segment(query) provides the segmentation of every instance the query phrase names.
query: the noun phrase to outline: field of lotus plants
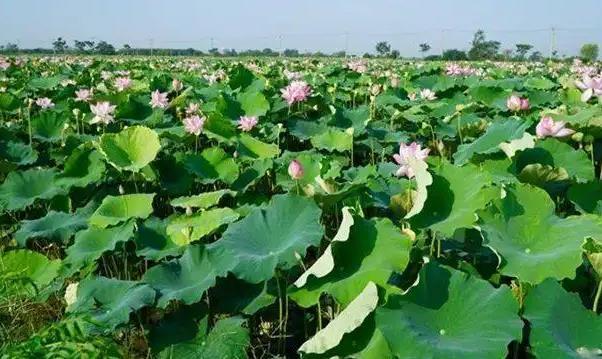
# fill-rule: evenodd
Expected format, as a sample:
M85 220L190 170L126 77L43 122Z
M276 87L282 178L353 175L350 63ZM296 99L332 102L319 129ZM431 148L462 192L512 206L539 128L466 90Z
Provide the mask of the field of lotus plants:
M345 59L258 59L95 57L1 57L0 66L0 358L476 358L598 358L602 356L602 80L600 63L469 62L456 63Z

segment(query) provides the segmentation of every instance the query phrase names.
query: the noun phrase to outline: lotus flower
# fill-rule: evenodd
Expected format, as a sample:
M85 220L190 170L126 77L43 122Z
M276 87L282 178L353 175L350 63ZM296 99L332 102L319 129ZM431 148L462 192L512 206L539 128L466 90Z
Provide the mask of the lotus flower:
M353 71L360 73L365 73L367 70L367 63L365 60L361 59L354 59L356 60L352 60L347 63L347 67Z
M44 98L39 98L35 100L36 105L43 109L46 109L54 107L54 104L51 99L50 99L46 97L42 97Z
M183 88L183 84L180 80L176 79L173 79L172 82L172 87L175 92L178 92L182 90Z
M258 118L255 116L241 116L238 121L238 128L245 132L249 132L250 131L256 126L258 122Z
M117 77L114 82L115 87L116 87L119 92L123 91L128 88L131 87L132 83L131 79L128 77Z
M595 96L602 97L602 75L595 77L591 77L587 75L583 75L582 80L575 81L576 86L583 91L581 98L582 102L587 102L591 97L595 95Z
M197 103L190 103L187 107L185 111L187 115L192 115L198 113L199 109L199 104Z
M573 134L575 131L571 129L565 127L565 123L562 121L554 121L550 116L544 116L539 122L536 127L536 134L538 138L553 137L565 137Z
M436 99L435 92L429 89L422 89L419 94L422 99L429 101L435 100Z
M311 92L311 88L306 82L302 81L292 81L288 86L281 90L282 95L283 99L285 99L289 106L295 103L305 101Z
M521 110L525 110L529 109L529 100L526 98L522 98L516 95L511 95L507 100L506 105L508 109L512 111L517 112Z
M162 93L158 90L155 90L151 95L151 100L149 104L150 104L152 108L159 108L163 109L167 107L169 102L168 103L167 92Z
M199 136L203 129L206 119L205 117L201 117L197 115L193 115L184 119L183 121L186 132L193 134L196 136Z
M109 104L109 102L100 102L95 105L90 105L91 112L96 116L90 121L90 124L102 123L106 125L114 121L113 114L117 106Z
M11 65L9 61L4 58L0 58L0 69L3 70L7 70L10 66Z
M302 165L299 161L295 159L290 162L288 169L288 173L293 180L298 180L302 178L304 174L304 170Z
M416 99L416 93L414 92L410 92L412 93L408 93L408 99L411 101L415 101Z
M399 177L403 176L407 176L408 178L412 178L416 175L413 170L409 164L409 160L412 159L425 160L428 156L430 149L426 148L422 149L420 144L413 142L408 145L404 144L400 144L399 154L392 155L396 163L401 167L396 171L395 175Z
M299 72L289 71L285 69L283 72L286 78L290 81L295 80L299 80L302 78L302 74Z
M90 100L93 94L93 91L90 89L80 89L75 92L76 97L75 101L80 102L86 102Z

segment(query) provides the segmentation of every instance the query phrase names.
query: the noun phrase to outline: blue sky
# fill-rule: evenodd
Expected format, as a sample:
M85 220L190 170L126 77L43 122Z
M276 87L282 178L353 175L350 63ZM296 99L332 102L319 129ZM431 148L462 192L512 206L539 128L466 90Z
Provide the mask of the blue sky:
M443 48L467 48L475 29L482 28L487 31L488 38L502 41L502 48L513 48L516 42L529 42L546 55L550 49L550 27L557 27L556 46L561 54L574 55L583 42L594 42L602 45L602 0L427 0L411 1L375 0L252 0L218 0L212 1L174 0L166 1L144 0L0 0L0 44L17 41L21 47L49 47L52 39L61 36L68 40L79 39L106 40L119 47L126 43L137 46L167 47L208 49L213 41L214 47L239 49L250 48L296 48L300 50L334 51L347 49L354 53L372 51L377 40L387 40L404 55L417 55L419 42L431 43L433 53L438 53Z

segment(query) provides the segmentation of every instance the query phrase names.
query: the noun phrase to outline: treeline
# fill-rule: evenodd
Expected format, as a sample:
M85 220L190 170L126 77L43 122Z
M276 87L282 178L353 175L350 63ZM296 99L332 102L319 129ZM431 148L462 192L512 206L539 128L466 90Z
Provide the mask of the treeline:
M74 40L72 46L68 45L67 41L60 37L52 43L52 48L20 49L17 44L9 43L0 47L0 54L85 54L149 56L153 55L164 56L181 56L270 57L282 56L289 57L346 57L346 51L339 51L329 54L321 52L301 52L295 49L286 49L280 52L270 48L242 50L213 48L205 52L192 48L183 49L167 48L134 48L127 44L118 49L111 44L105 41ZM477 30L474 35L468 50L450 49L445 50L440 54L428 55L431 47L427 42L419 44L419 49L423 59L436 61L437 60L459 61L468 60L541 61L545 57L538 51L534 51L533 46L527 43L517 43L513 49L501 49L501 42L487 39L484 30ZM402 57L399 51L391 48L390 44L385 41L380 41L375 45L376 54L366 53L362 57L367 58L375 57L396 59ZM595 61L598 57L598 44L584 44L580 52L580 58L586 61ZM559 58L559 54L554 50L551 54L551 58Z

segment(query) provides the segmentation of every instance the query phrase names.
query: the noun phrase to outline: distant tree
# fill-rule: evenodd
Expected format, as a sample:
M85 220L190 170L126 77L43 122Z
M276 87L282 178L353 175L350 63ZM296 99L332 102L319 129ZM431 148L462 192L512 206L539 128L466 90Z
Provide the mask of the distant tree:
M278 55L278 53L273 51L271 48L264 48L262 51L262 55L265 56L274 56Z
M52 44L53 46L53 50L58 53L63 53L68 47L67 43L62 37L58 37Z
M7 43L4 48L4 51L9 52L18 52L19 50L19 46L15 43Z
M522 60L524 60L526 55L533 47L532 45L528 44L516 44L515 47L516 47L517 59Z
M501 43L497 41L486 40L485 32L482 30L478 30L474 35L473 40L471 44L471 48L468 53L468 57L473 60L492 59L496 56L499 50Z
M383 57L388 56L391 50L391 47L389 43L385 41L381 41L376 44L375 48L379 56Z
M129 44L125 44L121 47L123 48L120 50L122 53L128 54L128 55L132 53L132 49L130 45Z
M339 51L332 53L331 57L346 57L346 52L344 51Z
M502 52L502 58L505 60L510 60L513 56L513 50L511 49L504 49Z
M218 56L219 54L219 49L214 47L214 48L209 49L209 54L213 56Z
M362 56L362 58L372 58L373 56L372 54L368 53L364 53Z
M538 51L533 51L529 57L529 60L532 61L542 61L543 59L543 55Z
M237 52L236 50L232 48L233 49L224 49L223 54L224 56L233 57L237 56Z
M580 56L583 60L588 61L594 61L598 58L599 54L599 48L597 44L592 43L588 43L583 45L580 50Z
M77 51L81 53L85 52L86 48L86 42L84 41L74 40L74 46Z
M95 47L95 51L100 54L106 55L110 55L115 54L115 49L113 45L108 43L105 41L101 41L97 43Z
M389 56L394 59L396 59L400 57L400 53L399 50L393 50L391 51Z
M447 49L449 50L445 50L440 57L444 60L453 61L461 61L466 60L468 59L467 54L463 51L456 49Z
M298 50L296 49L286 49L283 51L283 55L287 57L296 57L300 56L300 54Z
M424 56L431 48L431 46L427 43L423 43L419 44L420 51L423 55Z

